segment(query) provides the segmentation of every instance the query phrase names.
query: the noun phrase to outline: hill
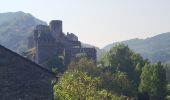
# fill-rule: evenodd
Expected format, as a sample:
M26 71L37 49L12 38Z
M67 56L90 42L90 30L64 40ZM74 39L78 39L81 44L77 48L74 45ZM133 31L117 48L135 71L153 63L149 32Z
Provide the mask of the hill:
M0 13L0 44L14 51L19 53L26 50L27 48L27 38L32 34L32 30L34 29L36 25L41 24L45 24L47 23L36 18L30 14L19 11L20 12L12 12L4 13ZM166 63L170 62L170 32L166 33L164 33L150 38L142 39L133 39L125 41L113 43L108 45L105 47L101 49L97 48L97 47L86 44L81 43L83 47L95 47L97 51L98 58L100 58L100 55L104 53L102 52L108 51L110 48L119 43L123 43L126 44L132 49L136 52L141 54L144 58L147 58L153 63L159 60L165 63Z
M164 63L166 63L170 62L170 32L166 32L168 33L164 33L157 35L156 36L144 39L133 39L125 41L113 43L108 45L101 50L103 50L107 51L112 47L119 43L123 43L129 46L129 48L130 48L136 52L141 54L144 58L148 58L151 62L151 63L155 63L156 61L160 61Z
M44 24L46 25L47 23L36 18L30 14L29 13L25 13L21 11L17 12L12 12L4 13L0 13L0 44L16 52L20 53L27 50L27 38L32 34L33 34L32 32L36 25L40 24ZM100 54L101 54L102 49L101 51L99 48L88 44L82 43L82 46L85 47L95 47L99 55Z
M19 11L20 12L12 12L4 13L0 13L0 44L1 44L10 49L17 52L20 52L27 48L26 41L27 41L27 37L31 34L32 34L32 31L36 25L41 24L45 24L47 23L36 18L30 14Z

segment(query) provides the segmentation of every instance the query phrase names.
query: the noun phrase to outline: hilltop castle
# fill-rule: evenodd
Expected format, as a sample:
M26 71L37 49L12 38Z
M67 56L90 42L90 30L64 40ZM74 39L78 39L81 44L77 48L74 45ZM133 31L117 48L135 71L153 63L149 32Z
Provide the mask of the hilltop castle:
M94 59L92 60L96 61L96 52L95 48L82 48L81 46L81 42L79 41L77 36L72 33L70 33L64 34L62 30L62 21L60 20L52 20L49 24L49 26L45 25L38 25L35 27L33 36L29 37L28 40L28 46L29 50L27 56L28 58L37 63L43 65L44 62L52 58L62 56L62 58L64 66L66 66L73 60L74 60L77 54L82 53L86 54L86 56L90 59ZM45 66L45 67L49 68L49 66Z

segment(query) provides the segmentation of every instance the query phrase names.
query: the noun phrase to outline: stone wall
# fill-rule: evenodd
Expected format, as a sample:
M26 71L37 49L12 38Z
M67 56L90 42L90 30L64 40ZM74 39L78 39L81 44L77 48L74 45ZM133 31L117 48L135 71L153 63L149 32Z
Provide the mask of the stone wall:
M77 54L82 53L86 54L86 55L88 59L92 59L92 60L96 61L96 55L97 57L96 53L96 49L94 48L68 48L66 49L65 50L65 64L66 66L70 64L70 62L74 60L75 59Z
M68 33L67 35L62 32L62 21L60 20L52 20L49 25L49 26L44 25L40 25L36 26L35 30L34 31L34 40L36 51L35 53L29 54L26 56L33 61L34 61L39 64L40 64L46 68L50 69L52 66L45 65L44 63L47 63L50 59L55 58L59 56L63 56L65 61L64 63L65 67L67 67L66 65L72 61L75 57L75 54L78 53L82 53L83 50L87 55L87 57L96 61L96 52L95 48L81 48L81 43L78 39L78 38L75 34L71 33L70 34Z
M55 79L55 74L30 61L11 51L1 46L0 47L0 100L53 100L53 87L51 84L51 80L54 79Z

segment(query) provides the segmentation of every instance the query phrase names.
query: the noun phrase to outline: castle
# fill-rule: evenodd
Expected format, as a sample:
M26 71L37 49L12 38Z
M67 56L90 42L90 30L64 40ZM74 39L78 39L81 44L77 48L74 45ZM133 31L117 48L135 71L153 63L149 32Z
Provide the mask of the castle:
M55 57L59 57L62 56L62 59L64 66L67 66L70 62L76 58L76 55L82 53L86 55L87 57L88 58L93 60L96 61L96 52L95 48L84 48L81 46L81 42L79 41L77 36L72 33L70 33L64 34L62 30L62 21L60 20L52 20L49 24L49 26L45 25L37 25L34 30L34 34L28 38L28 46L29 50L27 53L27 57L33 61L45 67L49 68L51 66L45 65L43 65L44 62Z

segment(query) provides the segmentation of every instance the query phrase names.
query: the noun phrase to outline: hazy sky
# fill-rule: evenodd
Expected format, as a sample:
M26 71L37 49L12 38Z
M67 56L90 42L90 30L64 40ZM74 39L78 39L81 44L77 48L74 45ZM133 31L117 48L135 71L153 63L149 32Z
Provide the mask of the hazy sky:
M63 28L64 32L73 32L78 36L80 41L98 46L98 47L102 47L110 43L134 38L144 38L156 35L160 33L170 32L170 0L1 0L0 5L0 13L4 12L8 12L23 11L27 13L30 13L36 17L47 22L51 20L56 19L63 20Z

